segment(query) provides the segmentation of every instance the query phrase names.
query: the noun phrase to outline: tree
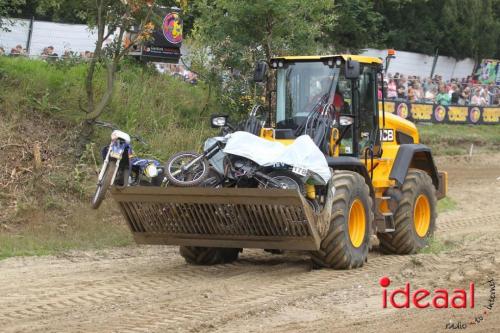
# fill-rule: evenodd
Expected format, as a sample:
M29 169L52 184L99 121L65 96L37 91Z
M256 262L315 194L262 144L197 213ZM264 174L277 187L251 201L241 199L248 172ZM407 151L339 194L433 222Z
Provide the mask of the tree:
M7 23L11 23L9 17L14 16L20 11L20 7L25 4L25 0L0 0L0 31L9 31L9 28L7 27Z
M257 60L265 60L269 62L272 57L285 54L289 55L316 52L319 46L318 40L322 37L324 25L331 24L334 3L330 0L321 0L309 2L298 0L258 0L249 2L244 0L200 0L195 5L196 11L200 16L196 18L193 30L194 45L202 49L206 55L202 58L206 61L197 68L208 72L215 67L217 72L226 74L224 78L219 78L220 88L224 85L226 92L232 84L240 85L242 81L248 81L252 68Z
M375 9L384 17L382 31L382 37L383 43L388 47L408 51L424 53L429 55L434 54L436 47L440 45L443 32L441 26L443 1L439 0L375 0Z
M323 27L325 34L323 41L327 48L333 49L334 53L353 53L367 47L374 47L378 46L382 39L380 33L383 16L374 10L374 5L372 1L356 0L336 0L334 10L335 14L332 24Z
M383 43L387 46L402 50L423 53L431 55L439 47L439 53L459 59L470 57L478 62L483 58L499 56L500 16L500 0L375 0L375 10L384 17L383 24Z
M93 125L96 119L101 116L111 101L113 94L115 78L119 63L133 45L149 38L154 28L151 17L154 4L154 0L121 0L120 2L112 0L97 0L94 5L93 11L89 11L87 19L90 25L95 25L97 32L97 39L93 57L90 61L85 81L87 104L84 110L86 114L83 124L80 146L88 141L93 132ZM98 97L95 92L94 81L97 64L105 65L107 74L106 78L107 82L104 92ZM125 33L134 31L125 40ZM89 7L94 1L89 0ZM110 43L105 44L106 40Z

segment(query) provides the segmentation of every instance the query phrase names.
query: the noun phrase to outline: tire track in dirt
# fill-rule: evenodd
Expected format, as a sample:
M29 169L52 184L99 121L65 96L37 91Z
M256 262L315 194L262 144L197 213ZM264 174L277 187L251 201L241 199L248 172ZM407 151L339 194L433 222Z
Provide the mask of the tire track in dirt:
M112 275L78 289L78 282L65 286L61 289L55 288L54 292L39 294L36 299L24 299L24 303L15 298L0 303L0 318L2 325L27 321L33 325L50 324L53 329L59 326L45 319L53 315L56 319L62 315L78 310L95 316L98 331L107 331L132 332L166 330L182 327L188 327L202 329L214 324L250 315L256 311L271 310L277 304L288 304L301 299L325 294L344 285L352 285L352 280L359 284L372 283L375 275L394 272L411 261L413 257L405 256L381 256L370 260L363 268L350 271L340 271L322 270L309 272L306 260L280 265L257 267L264 255L256 255L232 264L207 267L182 266L165 268L162 276L154 270L129 274ZM500 213L487 216L478 216L459 219L443 219L438 222L438 232L461 228L476 224L480 221L481 225L496 223L500 220ZM214 283L223 283L228 289L226 293L215 298L204 299L199 295L211 289L212 285L201 283L201 287L185 288L200 284L205 277ZM119 318L100 317L98 309L118 300L124 303L125 308L117 312ZM435 269L441 258L431 255L425 255L425 263L428 268ZM158 304L167 304L163 307L150 309L147 305L155 294ZM266 275L270 283L263 283L260 274ZM59 323L60 332L68 330L66 325ZM79 323L83 330L92 330L83 323ZM35 290L41 287L36 285L29 288ZM119 315L132 312L133 316ZM128 264L133 265L135 260L131 260ZM272 281L273 276L279 277ZM9 310L4 313L1 309Z
M209 300L200 305L199 299L194 299L190 302L186 300L170 303L169 319L160 320L166 313L154 312L144 313L142 317L143 321L133 329L128 330L116 323L112 323L109 327L100 327L105 331L117 330L127 332L149 332L166 331L184 326L190 326L192 330L198 330L202 331L211 325L215 326L220 323L250 315L256 311L268 311L278 304L288 304L303 298L318 296L340 287L346 282L351 285L353 280L360 285L377 280L379 271L393 272L411 260L408 256L386 256L375 258L362 268L349 271L336 271L322 270L310 272L282 279L271 285L257 286L251 289L247 288L245 292L226 293L225 297ZM440 259L433 256L425 259L429 262L437 263ZM227 304L231 304L231 308L227 309ZM389 263L391 268L387 269ZM129 326L132 322L125 324Z
M439 219L437 224L437 231L438 233L442 231L448 231L453 229L466 227L474 225L482 226L488 224L500 223L500 213L496 214L471 216L464 218L457 219L455 218L451 218Z

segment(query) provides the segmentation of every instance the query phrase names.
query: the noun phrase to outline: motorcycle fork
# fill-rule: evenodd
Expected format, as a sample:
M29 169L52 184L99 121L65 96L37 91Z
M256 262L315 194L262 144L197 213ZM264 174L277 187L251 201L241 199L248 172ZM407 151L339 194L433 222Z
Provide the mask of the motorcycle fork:
M111 149L111 144L108 149L108 151L104 160L103 165L101 168L100 172L98 176L98 184L100 184L104 175L105 171L106 170L109 163L109 157Z
M109 185L113 185L118 171L119 170L121 158L116 160L116 166L114 171L113 172L113 176L111 180L111 184ZM126 181L126 184L124 181L124 185L125 187L128 182L128 178Z
M209 159L213 157L214 155L220 151L221 147L219 142L216 142L215 144L210 147L198 157L193 160L185 166L186 171L199 161L203 159Z

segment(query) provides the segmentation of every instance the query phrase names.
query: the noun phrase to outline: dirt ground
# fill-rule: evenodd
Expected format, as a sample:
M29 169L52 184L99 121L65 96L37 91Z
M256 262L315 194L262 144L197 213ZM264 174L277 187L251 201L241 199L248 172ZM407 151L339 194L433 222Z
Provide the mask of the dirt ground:
M445 328L448 323L462 323L459 331L476 332L500 332L500 304L494 304L491 311L485 308L492 291L486 283L490 277L500 284L500 163L500 155L476 156L470 161L463 157L438 158L438 166L449 171L449 194L457 203L457 209L438 216L437 239L447 247L443 252L408 256L385 256L374 250L363 268L349 271L313 270L307 256L297 254L273 255L255 250L244 250L240 260L232 264L207 267L188 266L179 255L176 247L133 247L96 252L73 252L58 257L16 258L0 261L0 332L294 332L298 331L319 332L441 332L458 330ZM410 283L412 289L468 288L470 282L475 282L476 304L474 309L404 309L382 308L382 290L378 279L387 275L392 281L389 291ZM471 324L476 318L479 323Z

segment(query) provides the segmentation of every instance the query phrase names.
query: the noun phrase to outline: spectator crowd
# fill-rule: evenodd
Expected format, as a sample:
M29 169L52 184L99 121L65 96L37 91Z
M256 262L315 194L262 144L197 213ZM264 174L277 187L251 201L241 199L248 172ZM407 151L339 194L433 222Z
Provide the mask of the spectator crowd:
M435 75L431 78L422 78L418 76L408 76L398 73L392 74L390 73L384 78L383 89L379 88L379 98L384 94L384 98L388 100L402 100L417 103L432 103L444 105L470 105L485 106L500 105L500 86L493 84L480 84L474 76L468 76L467 78L459 79L444 80L440 75ZM381 86L379 81L379 87Z
M160 73L170 75L176 78L191 84L196 85L198 81L198 75L195 73L189 70L183 65L178 64L154 63L155 69ZM86 61L94 57L94 53L90 51L84 51L77 53L69 50L65 50L62 56L58 54L53 46L46 46L38 57L39 58L46 61L70 60L81 60ZM28 56L27 50L20 45L15 46L17 47L12 48L9 54L6 54L5 49L0 46L0 56L7 55L11 57Z
M48 61L53 61L69 59L74 59L89 60L94 56L93 52L87 51L83 51L79 53L74 52L69 50L65 50L62 56L55 52L55 48L52 46L46 46L42 51L38 57L42 59ZM8 55L9 57L29 56L27 50L20 45L15 46L17 47L12 48L8 54L6 52L4 48L0 46L0 56Z
M196 85L198 81L198 75L195 73L187 69L184 65L180 64L168 63L155 63L155 67L158 72L162 74L166 74L178 79L184 81L193 85Z

